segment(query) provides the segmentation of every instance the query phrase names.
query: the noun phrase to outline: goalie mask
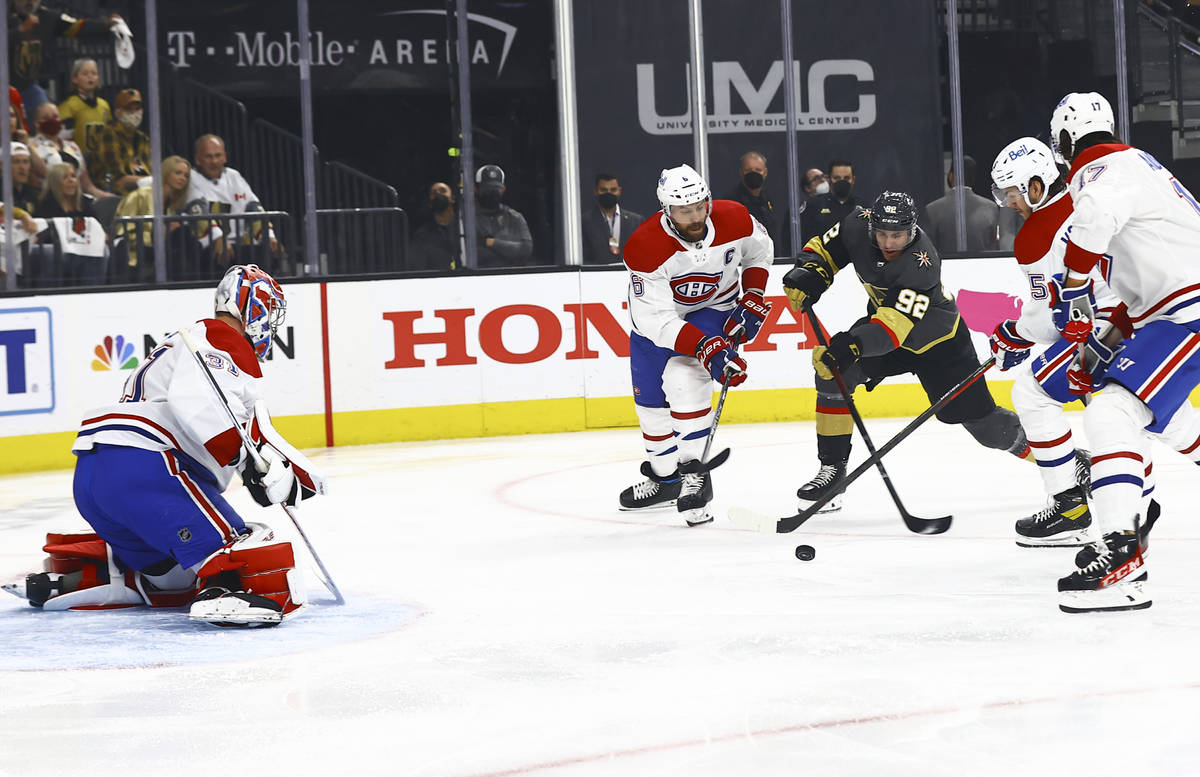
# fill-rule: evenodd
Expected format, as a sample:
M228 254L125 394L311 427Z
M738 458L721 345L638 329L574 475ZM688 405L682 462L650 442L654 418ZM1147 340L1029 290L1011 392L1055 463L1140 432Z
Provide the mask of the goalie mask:
M272 340L285 318L286 302L281 287L271 276L254 264L232 266L222 279L216 291L215 300L215 312L230 314L241 321L246 335L260 361L266 358L272 346Z
M1115 119L1110 103L1100 94L1095 91L1085 93L1070 93L1059 102L1052 115L1050 125L1050 144L1055 161L1065 165L1075 154L1075 148L1079 140L1085 136L1093 133L1102 132L1112 135L1115 130ZM1069 141L1069 146L1060 148L1064 131Z
M1023 197L1025 202L1031 209L1036 210L1047 202L1051 186L1059 179L1060 173L1050 150L1045 144L1033 137L1024 137L1012 142L999 153L992 167L992 195L998 206L1007 207L1018 194ZM1029 199L1029 184L1035 177L1041 181L1043 192L1037 203Z

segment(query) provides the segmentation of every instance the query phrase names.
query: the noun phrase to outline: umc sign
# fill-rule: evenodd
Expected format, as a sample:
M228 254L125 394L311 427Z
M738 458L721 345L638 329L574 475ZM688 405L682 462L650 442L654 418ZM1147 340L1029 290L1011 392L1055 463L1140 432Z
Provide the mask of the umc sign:
M0 310L0 415L52 412L55 406L51 311L45 307Z

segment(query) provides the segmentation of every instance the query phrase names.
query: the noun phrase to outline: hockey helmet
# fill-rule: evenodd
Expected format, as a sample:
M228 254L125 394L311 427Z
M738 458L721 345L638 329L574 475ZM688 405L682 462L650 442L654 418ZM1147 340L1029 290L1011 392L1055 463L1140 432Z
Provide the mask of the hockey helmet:
M884 191L875 200L869 213L869 227L873 238L875 230L896 231L908 231L910 240L916 236L917 222L916 205L911 195L903 192Z
M1111 105L1104 96L1096 92L1078 93L1074 92L1067 95L1060 101L1052 114L1050 125L1050 145L1055 160L1061 164L1068 164L1067 155L1074 156L1074 149L1079 139L1087 135L1098 132L1104 132L1112 135L1115 131L1115 120ZM1069 148L1060 149L1061 135L1065 131L1070 142Z
M994 162L991 172L992 182L992 196L998 205L1005 208L1009 202L1008 188L1015 187L1030 208L1035 210L1047 201L1051 185L1060 178L1060 172L1052 157L1052 152L1045 144L1033 137L1024 137L1012 142L1001 151ZM1039 178L1043 186L1043 195L1036 204L1029 199L1029 182L1035 178Z
M224 313L234 316L241 321L247 338L251 343L260 361L266 358L272 346L272 339L284 320L286 309L286 302L282 289L272 277L255 264L233 266L227 271L216 289L214 309L216 313Z
M674 205L687 205L704 201L711 201L711 192L703 177L689 165L685 164L676 167L662 170L657 187L657 196L664 212L670 217L670 207Z

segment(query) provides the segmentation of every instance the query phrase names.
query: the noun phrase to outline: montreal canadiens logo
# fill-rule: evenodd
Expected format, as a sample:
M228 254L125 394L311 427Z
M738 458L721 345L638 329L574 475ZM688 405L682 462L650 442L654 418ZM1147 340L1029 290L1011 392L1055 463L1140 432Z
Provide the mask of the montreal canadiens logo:
M671 280L670 284L673 290L674 299L681 304L692 305L703 302L711 298L717 290L722 276L720 273L691 273Z

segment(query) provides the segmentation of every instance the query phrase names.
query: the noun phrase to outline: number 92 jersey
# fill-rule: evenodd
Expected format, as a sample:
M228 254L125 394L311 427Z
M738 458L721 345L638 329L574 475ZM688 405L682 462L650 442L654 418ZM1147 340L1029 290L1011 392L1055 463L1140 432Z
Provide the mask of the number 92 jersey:
M863 356L877 356L901 348L916 353L921 353L954 336L961 321L958 310L952 298L944 292L940 278L940 256L928 237L918 227L916 238L894 259L887 261L870 234L867 211L860 207L822 235L811 239L805 246L797 262L798 267L814 262L829 274L821 273L831 285L833 274L851 263L869 298L868 309L870 320L850 330L861 341Z

